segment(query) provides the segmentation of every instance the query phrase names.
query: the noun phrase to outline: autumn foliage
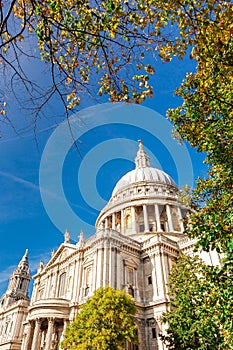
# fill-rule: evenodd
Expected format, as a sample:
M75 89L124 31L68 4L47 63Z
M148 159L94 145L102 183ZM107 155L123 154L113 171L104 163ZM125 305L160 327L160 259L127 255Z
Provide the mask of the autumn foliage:
M57 93L67 110L71 110L80 104L82 92L88 93L93 96L107 94L111 101L123 101L141 103L148 97L153 97L153 88L150 82L150 77L154 74L156 67L156 61L159 57L164 62L170 61L175 55L181 60L189 49L193 47L192 58L197 60L201 76L203 69L201 61L210 48L208 41L209 31L213 31L212 36L224 29L224 39L217 35L215 42L219 41L223 46L230 39L232 30L231 13L232 9L230 1L218 1L214 0L202 1L147 0L140 1L126 0L83 1L69 0L2 0L0 10L2 19L0 28L1 44L0 62L3 66L7 67L13 78L12 84L14 88L14 81L21 81L21 86L24 91L37 97L37 101L41 108ZM25 47L30 39L33 46L38 47L41 59L48 65L51 78L51 83L45 94L40 93L38 85L25 76L21 60L23 55L30 55ZM221 27L221 21L227 16L228 20L225 27ZM148 56L156 59L149 64ZM210 76L208 85L212 83ZM204 84L207 89L207 80Z

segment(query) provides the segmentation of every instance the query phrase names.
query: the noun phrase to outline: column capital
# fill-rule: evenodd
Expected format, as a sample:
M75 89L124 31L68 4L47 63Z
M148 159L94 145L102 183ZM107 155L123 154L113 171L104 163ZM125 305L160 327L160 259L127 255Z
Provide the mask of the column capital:
M42 321L41 318L38 317L34 319L35 323L40 324L41 324ZM32 319L31 321L33 321Z
M47 317L48 322L50 323L54 323L55 321L55 317Z

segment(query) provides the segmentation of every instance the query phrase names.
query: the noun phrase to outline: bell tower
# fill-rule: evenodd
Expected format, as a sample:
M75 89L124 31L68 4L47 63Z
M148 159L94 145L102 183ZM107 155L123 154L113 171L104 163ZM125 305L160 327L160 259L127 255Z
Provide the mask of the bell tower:
M24 255L19 263L17 267L12 274L10 278L10 279L6 293L3 295L2 300L2 306L6 307L18 300L23 299L29 299L28 291L29 285L31 278L29 267L28 258L28 251L27 249Z
M29 267L28 256L28 250L26 250L16 269L15 269L10 277L10 279L7 290L1 299L0 312L0 348L3 349L8 350L12 349L16 350L20 350L22 341L23 331L23 323L25 322L28 312L28 308L30 301L28 293L29 285L31 278Z

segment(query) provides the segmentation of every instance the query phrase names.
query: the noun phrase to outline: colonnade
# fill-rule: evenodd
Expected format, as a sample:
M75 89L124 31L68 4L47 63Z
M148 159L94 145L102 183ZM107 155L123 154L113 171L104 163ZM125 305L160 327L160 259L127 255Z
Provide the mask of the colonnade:
M65 319L57 319L53 317L49 317L47 318L37 318L33 320L28 321L26 332L23 339L22 343L21 350L47 350L58 349L58 344L62 341L67 324L68 321Z
M131 234L135 234L143 232L183 232L184 228L182 220L182 215L180 207L176 205L172 206L168 204L156 204L150 205L144 204L140 206L133 206L125 208L105 216L105 219L99 224L104 226L105 229L110 228L118 231L122 234L130 233ZM140 218L137 210L141 209L142 216ZM127 214L130 219L130 225L128 224L127 219ZM161 211L163 211L163 216L162 218ZM175 221L174 215L177 217ZM177 226L177 222L179 223Z

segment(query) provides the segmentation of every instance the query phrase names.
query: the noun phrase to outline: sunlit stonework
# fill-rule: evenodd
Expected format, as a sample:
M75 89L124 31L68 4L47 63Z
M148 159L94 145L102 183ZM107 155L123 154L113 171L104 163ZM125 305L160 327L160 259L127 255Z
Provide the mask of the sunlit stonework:
M178 202L178 187L170 176L162 171L151 167L149 158L143 148L142 142L139 140L139 148L135 161L136 166L134 170L127 173L119 180L114 189L110 200L98 217L96 223L96 233L85 241L83 232L81 232L77 244L71 244L69 232L66 231L63 242L45 266L42 262L34 279L34 284L30 307L27 295L28 282L30 278L26 254L22 259L17 270L12 274L7 293L3 296L0 314L0 349L31 350L46 350L59 349L59 343L62 339L66 325L74 320L80 304L93 294L94 290L102 286L110 286L121 289L133 297L138 308L137 318L138 332L140 345L138 350L165 349L158 335L166 330L161 323L161 317L164 312L169 309L169 302L167 286L169 272L175 263L180 251L189 255L193 254L194 241L190 241L184 233L185 216L190 209ZM201 257L209 264L217 264L219 260L218 254L214 252L208 253L200 252ZM129 343L126 348L130 350L136 349Z

